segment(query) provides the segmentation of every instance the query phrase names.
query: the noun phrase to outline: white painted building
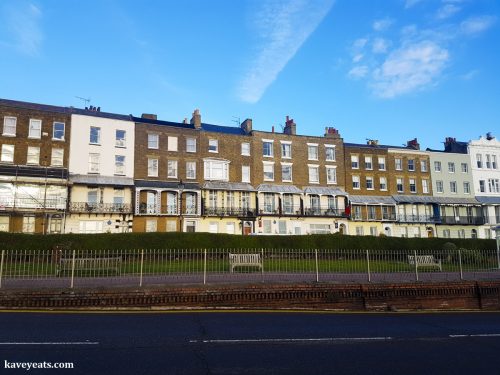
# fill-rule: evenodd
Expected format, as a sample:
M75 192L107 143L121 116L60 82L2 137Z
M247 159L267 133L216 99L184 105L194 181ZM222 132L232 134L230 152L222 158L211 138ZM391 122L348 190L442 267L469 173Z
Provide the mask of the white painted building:
M128 231L132 224L132 202L134 183L133 179L134 169L134 151L135 123L127 116L100 112L91 106L92 110L73 110L72 119L73 126L70 147L69 169L70 179L69 212L66 222L66 233L92 233L121 232Z
M481 136L478 140L473 140L469 142L468 149L471 160L471 167L474 185L474 193L477 200L483 204L483 214L486 220L486 224L484 225L480 234L480 238L495 238L495 233L493 228L500 223L500 169L499 165L500 159L500 142L494 137L489 134L485 137Z

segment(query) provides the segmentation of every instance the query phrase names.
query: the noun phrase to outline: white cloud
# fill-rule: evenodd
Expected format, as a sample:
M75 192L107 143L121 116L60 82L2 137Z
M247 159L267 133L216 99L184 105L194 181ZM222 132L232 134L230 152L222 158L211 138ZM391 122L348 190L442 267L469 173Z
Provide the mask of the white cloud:
M382 38L377 38L373 41L372 46L372 52L376 54L379 54L386 53L389 47L389 45L390 43L386 40Z
M450 17L457 13L462 9L458 6L453 3L445 3L442 7L438 9L436 16L439 19L445 19Z
M391 26L393 22L392 20L388 18L384 18L384 19L375 20L372 26L375 31L383 31L390 27Z
M384 98L391 98L414 91L425 89L427 87L434 85L440 76L449 59L449 52L432 41L424 41L405 45L389 55L382 65L374 71L373 78L371 85L375 95Z
M467 81L471 80L476 77L479 73L479 70L472 70L460 76L461 79Z
M368 67L363 65L364 66L356 66L351 69L348 73L348 77L352 79L360 79L365 77L368 73L369 69Z
M486 30L492 26L496 21L496 17L487 15L487 16L472 17L464 21L460 25L460 30L465 34L469 35L473 35L478 34Z
M8 42L3 42L2 44L16 49L20 52L27 55L34 56L38 54L44 37L40 26L40 22L43 15L41 9L33 4L22 2L18 2L13 6L6 9L6 26L11 35L12 40Z
M361 54L357 54L353 57L352 61L355 63L356 63L362 60L364 56L364 55L360 53Z
M321 22L331 9L334 0L320 0L312 2L305 0L294 0L288 1L278 0L264 3L253 17L254 26L260 41L255 58L251 61L251 65L240 83L238 95L242 101L253 103L258 102L267 89L276 79L279 74Z
M414 6L422 1L423 0L406 0L405 3L405 8L408 9Z

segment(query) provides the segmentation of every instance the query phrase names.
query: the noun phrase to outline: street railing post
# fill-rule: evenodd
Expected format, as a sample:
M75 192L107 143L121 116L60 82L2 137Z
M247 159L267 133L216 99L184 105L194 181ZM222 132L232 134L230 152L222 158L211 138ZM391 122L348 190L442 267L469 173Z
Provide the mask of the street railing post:
M369 254L369 250L366 250L367 269L368 282L371 282L371 278L370 263Z
M261 252L261 277L263 283L264 281L264 250L262 247Z
M141 255L140 272L140 279L139 286L142 287L143 283L143 274L144 256L144 249L141 250Z
M460 274L460 280L463 280L463 269L462 265L461 252L459 248L458 251L459 266Z
M419 281L418 269L417 254L416 249L414 252L414 257L415 273L416 281Z
M318 251L319 250L315 249L315 259L316 275L316 282L319 282L319 273L318 256Z
M2 285L2 283L3 270L4 262L5 250L2 250L0 262L0 289Z
M73 250L72 257L72 262L71 275L71 279L70 288L73 288L74 286L74 278L75 266L76 254L76 250Z
M204 249L204 260L203 277L203 282L204 286L206 284L207 272L207 249Z

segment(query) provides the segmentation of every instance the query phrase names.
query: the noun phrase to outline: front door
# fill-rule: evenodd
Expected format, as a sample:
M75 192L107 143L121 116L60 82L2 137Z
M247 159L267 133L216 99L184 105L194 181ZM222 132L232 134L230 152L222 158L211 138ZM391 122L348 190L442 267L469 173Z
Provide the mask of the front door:
M252 232L252 224L250 222L246 222L246 220L243 224L243 235L250 235Z

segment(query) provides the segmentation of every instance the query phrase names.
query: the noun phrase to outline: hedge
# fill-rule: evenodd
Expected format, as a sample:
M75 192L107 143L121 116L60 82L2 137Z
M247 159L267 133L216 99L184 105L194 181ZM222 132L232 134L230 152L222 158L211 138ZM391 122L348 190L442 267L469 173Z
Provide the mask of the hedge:
M412 238L360 236L355 236L335 234L291 236L249 236L203 233L137 233L115 234L84 234L36 235L12 233L0 233L0 249L7 250L21 249L26 250L48 250L53 249L57 246L65 249L86 250L117 249L189 249L212 248L254 248L321 249L347 249L394 250L437 250L446 249L450 242L458 248L478 250L491 250L496 249L495 240L474 239Z

